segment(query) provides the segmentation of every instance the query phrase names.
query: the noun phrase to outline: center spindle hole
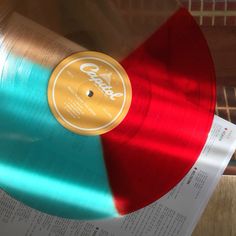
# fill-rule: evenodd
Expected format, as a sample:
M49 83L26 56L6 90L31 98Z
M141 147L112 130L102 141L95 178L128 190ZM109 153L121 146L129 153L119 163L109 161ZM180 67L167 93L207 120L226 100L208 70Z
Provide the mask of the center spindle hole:
M91 97L95 94L94 93L92 90L88 90L87 92L87 96L90 97Z

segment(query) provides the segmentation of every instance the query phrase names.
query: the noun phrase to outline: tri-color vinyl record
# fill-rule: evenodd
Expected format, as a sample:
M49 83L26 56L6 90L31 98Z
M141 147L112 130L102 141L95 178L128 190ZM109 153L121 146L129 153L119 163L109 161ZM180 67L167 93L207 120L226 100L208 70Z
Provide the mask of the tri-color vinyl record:
M15 13L10 14L2 21L0 42L0 187L14 198L33 208L49 214L72 219L97 219L117 217L128 214L144 207L159 199L174 187L186 175L197 159L206 141L213 119L215 104L215 76L214 67L207 44L196 22L185 8L178 6L154 31L123 58L114 56L120 49L110 55L83 48Z

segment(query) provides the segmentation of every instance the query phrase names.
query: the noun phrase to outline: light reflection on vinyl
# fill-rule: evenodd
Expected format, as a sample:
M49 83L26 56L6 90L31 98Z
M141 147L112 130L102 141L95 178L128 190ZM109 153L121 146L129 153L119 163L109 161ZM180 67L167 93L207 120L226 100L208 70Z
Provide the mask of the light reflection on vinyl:
M34 208L50 214L73 219L96 219L116 217L130 213L151 203L165 194L181 180L195 162L206 140L213 118L215 102L215 77L213 64L205 41L197 25L185 9L181 8L147 40L121 61L131 81L133 95L130 110L121 124L109 132L100 136L89 136L76 134L65 128L60 124L52 113L48 104L47 92L49 79L56 65L69 55L85 49L72 43L29 21L16 14L11 17L3 31L0 49L0 99L1 103L0 130L0 187L16 199Z
M10 55L7 55L7 62L2 70L1 93L1 103L5 105L1 109L1 125L0 146L1 152L0 175L1 186L8 191L13 191L16 198L25 201L32 206L47 212L52 212L57 215L73 218L83 218L106 217L117 216L114 206L107 180L105 168L102 156L102 151L100 137L96 137L79 136L63 128L55 119L51 113L47 103L47 97L44 95L47 90L47 85L51 70L33 63L25 59Z

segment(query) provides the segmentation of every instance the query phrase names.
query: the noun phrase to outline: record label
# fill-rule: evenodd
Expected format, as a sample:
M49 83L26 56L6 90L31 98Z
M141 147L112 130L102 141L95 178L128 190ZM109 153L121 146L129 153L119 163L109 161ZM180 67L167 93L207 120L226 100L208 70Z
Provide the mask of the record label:
M48 89L48 100L50 108L56 119L66 128L75 133L85 135L97 135L106 133L118 125L123 120L129 109L131 101L131 87L128 76L125 71L119 63L111 57L101 53L89 51L85 51L74 54L66 58L55 68L50 78Z

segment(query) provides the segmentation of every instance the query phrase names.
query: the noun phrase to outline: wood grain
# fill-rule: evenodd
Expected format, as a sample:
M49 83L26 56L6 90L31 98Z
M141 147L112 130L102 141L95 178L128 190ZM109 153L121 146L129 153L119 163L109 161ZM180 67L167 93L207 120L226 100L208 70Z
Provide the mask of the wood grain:
M203 214L192 235L193 236L236 236L236 219L235 215L236 211L236 176L223 176L208 204Z
M232 26L228 26L206 27L202 26L201 28L208 42L209 47L214 60L217 78L217 83L229 86L236 86L236 68L235 64L236 62L236 27Z

